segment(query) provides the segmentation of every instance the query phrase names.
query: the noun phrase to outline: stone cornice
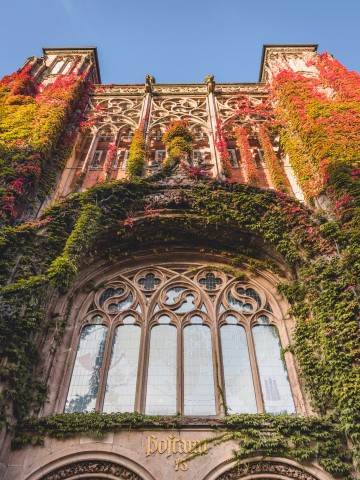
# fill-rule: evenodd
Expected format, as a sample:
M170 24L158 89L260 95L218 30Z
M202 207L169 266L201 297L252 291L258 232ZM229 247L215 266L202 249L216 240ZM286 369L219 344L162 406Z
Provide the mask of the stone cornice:
M207 88L205 84L199 83L195 83L191 84L157 84L153 85L153 95L156 96L160 95L165 96L169 95L173 96L182 95L198 95L205 96L207 93ZM114 84L104 85L95 85L93 95L98 95L111 96L119 94L122 95L145 95L145 84ZM217 83L215 89L215 94L230 94L235 95L240 93L259 94L267 94L266 86L262 83Z
M260 65L259 82L266 83L266 74L265 67L267 63L269 55L272 53L279 53L291 54L309 52L317 52L318 44L292 44L286 45L268 44L264 44L263 47L262 56Z
M96 83L101 84L101 79L100 70L97 51L97 47L43 47L43 51L44 55L62 55L65 53L68 55L85 55L90 54L93 62L95 73Z

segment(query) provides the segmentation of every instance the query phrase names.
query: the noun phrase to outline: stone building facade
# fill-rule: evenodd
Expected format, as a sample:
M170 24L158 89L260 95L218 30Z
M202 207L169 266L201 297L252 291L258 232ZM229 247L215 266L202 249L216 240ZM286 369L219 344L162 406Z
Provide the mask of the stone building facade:
M246 229L225 218L227 208L242 210L237 203L223 205L224 222L213 218L210 205L207 219L186 199L204 183L217 191L216 209L222 208L222 181L230 190L235 183L243 186L245 195L260 195L278 189L258 129L264 118L240 107L244 103L253 110L269 101L269 82L288 70L307 78L317 78L317 45L266 45L263 50L258 83L219 83L209 74L201 84L161 84L148 74L143 85L101 84L96 48L45 48L43 58L30 58L25 64L34 79L44 89L61 76L72 75L92 83L82 128L47 198L34 201L35 208L18 206L18 222L42 221L45 209L94 192L106 192L99 202L114 229L97 233L78 265L76 277L64 289L48 285L44 331L33 336L42 353L33 374L46 381L49 391L45 404L30 407L32 418L55 418L54 429L47 427L41 444L36 445L37 427L22 420L30 444L12 448L15 421L9 406L7 427L2 436L2 478L9 480L105 479L153 480L224 480L273 479L330 480L336 478L321 462L323 454L292 457L291 450L297 447L294 434L282 451L250 446L239 454L239 444L249 433L245 427L247 414L253 430L264 428L257 440L271 437L278 447L286 435L270 422L279 417L290 423L308 419L321 419L301 374L301 366L291 346L296 319L289 311L290 305L278 285L291 282L299 275L261 229ZM269 138L274 160L281 172L287 199L302 212L326 207L330 201L325 194L309 198L276 129ZM110 185L128 185L128 159L135 131L140 131L146 144L142 178L135 181L154 185L144 195L144 203L137 204L141 194L134 186L133 201L124 219L122 209L105 208L116 194ZM163 174L168 149L162 137L172 122L182 121L193 135L192 154ZM247 149L258 179L253 188L245 151L236 135L222 133L221 128L246 126ZM77 422L90 422L67 436L67 417L73 429ZM101 419L112 415L116 425L101 429ZM304 444L309 451L325 439L313 438ZM218 145L224 137L229 171L224 170L224 151ZM238 415L237 430L223 420ZM341 449L351 448L353 441L342 438ZM240 214L253 215L248 209ZM104 415L91 416L94 411Z

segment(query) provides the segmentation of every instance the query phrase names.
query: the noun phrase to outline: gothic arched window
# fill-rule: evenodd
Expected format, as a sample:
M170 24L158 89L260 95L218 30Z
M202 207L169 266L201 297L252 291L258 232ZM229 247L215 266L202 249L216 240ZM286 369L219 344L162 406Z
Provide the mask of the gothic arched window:
M105 286L88 298L89 309L80 326L77 348L65 408L65 412L99 410L105 412L141 411L151 415L170 415L180 412L185 415L220 415L226 405L229 413L253 413L266 411L275 414L296 412L285 363L281 355L281 344L277 326L281 324L275 314L279 310L273 299L258 282L241 281L229 273L207 266L187 264L175 267L159 266L134 269L110 279Z

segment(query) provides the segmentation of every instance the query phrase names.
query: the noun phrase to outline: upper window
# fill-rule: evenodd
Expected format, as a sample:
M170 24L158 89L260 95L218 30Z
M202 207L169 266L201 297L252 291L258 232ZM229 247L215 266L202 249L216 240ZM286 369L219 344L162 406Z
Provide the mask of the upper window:
M200 150L194 150L193 153L193 161L195 165L199 165L205 162L205 153L203 149Z
M152 163L153 166L162 166L163 163L166 157L166 150L155 150L155 158L153 162Z
M102 150L99 150L95 151L90 163L89 168L91 170L97 170L100 166L101 159L102 155Z
M56 74L60 73L61 69L63 68L65 64L65 60L60 58L54 63L51 70L51 74Z
M64 58L58 57L54 63L52 64L51 71L50 73L54 75L61 73L61 74L65 74L70 72L72 65L73 58Z
M238 163L236 155L236 150L234 149L228 149L227 151L229 155L229 157L230 163L233 168L237 168L239 166Z
M112 279L89 299L90 307L83 321L65 406L65 412L99 410L105 412L141 411L153 415L170 415L174 414L214 416L222 413L226 404L229 413L253 413L266 411L273 414L294 413L295 408L285 363L281 355L281 346L277 325L280 321L275 316L276 304L259 285L241 281L229 274L206 266L188 265L180 269L157 266L129 271Z
M125 150L124 152L124 156L122 164L122 168L124 171L127 167L128 160L129 154L129 150Z

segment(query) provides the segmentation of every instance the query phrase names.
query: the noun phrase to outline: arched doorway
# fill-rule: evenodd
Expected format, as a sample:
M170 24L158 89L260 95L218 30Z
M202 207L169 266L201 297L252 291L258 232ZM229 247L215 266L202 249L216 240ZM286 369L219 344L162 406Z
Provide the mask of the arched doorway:
M67 479L75 480L79 479L84 480L91 480L110 479L115 480L120 479L125 480L144 480L138 474L123 466L110 461L104 461L96 460L90 461L88 460L84 461L75 462L59 468L52 472L40 478L43 480L63 480Z
M301 480L318 480L315 476L296 466L279 461L257 461L255 462L245 463L234 467L218 476L216 480L251 480L255 479L260 480L288 480L292 479Z

